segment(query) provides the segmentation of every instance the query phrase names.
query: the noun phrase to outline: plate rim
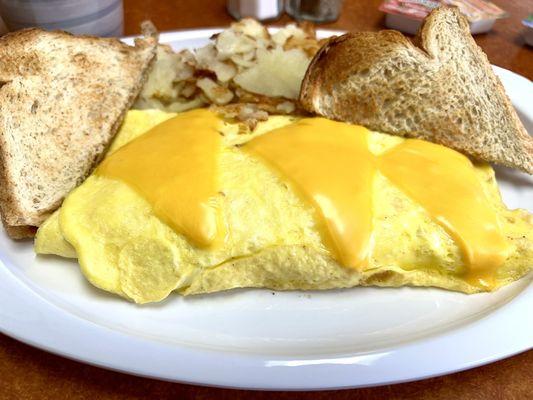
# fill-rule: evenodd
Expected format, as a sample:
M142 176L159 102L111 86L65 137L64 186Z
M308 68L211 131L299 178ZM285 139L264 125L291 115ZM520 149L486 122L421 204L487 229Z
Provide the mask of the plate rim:
M171 345L151 339L137 337L102 326L69 313L53 304L27 286L6 267L12 262L0 250L0 305L0 332L15 339L37 348L71 359L107 369L150 378L198 385L231 388L263 390L316 390L357 388L407 382L456 372L493 362L533 348L533 314L527 312L533 304L533 276L526 277L530 283L515 298L484 317L451 330L388 349L362 354L347 354L329 357L281 357ZM225 28L211 28L164 32L160 34L160 43L195 39L204 39ZM452 348L466 339L472 346L459 352L450 351L439 354L442 358L436 363L431 355L433 350L442 346ZM522 79L533 85L528 79L500 67L494 67L499 75L511 74L512 79ZM319 35L328 36L344 32L319 29ZM402 359L410 365L409 369L399 368L397 362ZM502 341L499 337L513 337L512 341ZM479 334L488 333L482 340L477 340ZM183 367L175 360L186 360ZM133 36L124 40L131 43ZM521 315L523 319L512 316Z

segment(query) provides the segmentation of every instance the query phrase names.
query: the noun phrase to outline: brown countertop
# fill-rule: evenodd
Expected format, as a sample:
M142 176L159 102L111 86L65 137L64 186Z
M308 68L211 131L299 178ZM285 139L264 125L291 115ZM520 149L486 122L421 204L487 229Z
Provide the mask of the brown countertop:
M404 384L353 390L298 393L300 392L254 392L208 388L164 382L131 376L105 370L68 360L30 347L0 334L0 400L49 399L109 399L113 400L154 399L230 399L253 398L257 400L266 399L307 399L312 400L329 399L333 396L337 399L399 399L484 399L522 399L531 398L533 391L533 350L489 365L442 377ZM151 19L161 31L226 25L232 21L224 9L225 0L124 0L126 34L137 34L139 23L145 19ZM523 44L521 21L531 10L531 3L519 0L493 0L511 13L509 18L498 21L490 33L476 36L476 41L484 49L492 63L533 79L533 49ZM364 1L346 0L341 18L335 23L322 26L326 28L352 30L373 30L382 28L383 16L377 9L380 0ZM273 24L282 24L290 20L285 16Z

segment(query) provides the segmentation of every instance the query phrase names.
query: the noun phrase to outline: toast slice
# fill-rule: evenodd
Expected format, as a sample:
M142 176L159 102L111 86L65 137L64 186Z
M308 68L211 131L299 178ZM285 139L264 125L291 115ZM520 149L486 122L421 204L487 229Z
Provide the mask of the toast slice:
M402 136L420 138L447 146L476 158L533 173L533 141L521 123L500 81L494 74L486 56L472 38L466 18L454 7L440 7L429 15L420 29L414 44L397 31L364 32L347 34L333 39L323 46L311 62L301 86L300 101L306 110L333 119L364 125L374 130Z
M66 194L83 181L100 159L119 127L126 113L142 88L149 67L155 56L157 37L153 24L144 24L145 38L136 40L135 48L124 44L117 39L77 36L61 31L50 32L37 29L28 29L8 34L0 38L0 212L7 232L12 238L32 237L36 229L61 203Z

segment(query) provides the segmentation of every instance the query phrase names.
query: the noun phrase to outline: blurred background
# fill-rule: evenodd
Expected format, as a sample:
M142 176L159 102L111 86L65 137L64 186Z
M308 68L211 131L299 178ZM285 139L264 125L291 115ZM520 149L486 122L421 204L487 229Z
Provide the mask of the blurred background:
M276 0L0 0L0 14L3 20L0 24L0 32L34 26L39 26L48 29L63 29L76 34L92 34L100 36L118 36L139 34L142 20L151 19L161 32L204 27L222 27L241 17L251 16L271 25L283 25L294 20L307 20L318 24L325 29L356 30L376 30L390 27L411 34L415 32L424 16L441 3L456 5L466 14L477 42L487 54L491 62L532 79L533 72L531 48L527 43L533 43L533 18L528 16L533 10L533 0L495 0L491 2L479 0Z

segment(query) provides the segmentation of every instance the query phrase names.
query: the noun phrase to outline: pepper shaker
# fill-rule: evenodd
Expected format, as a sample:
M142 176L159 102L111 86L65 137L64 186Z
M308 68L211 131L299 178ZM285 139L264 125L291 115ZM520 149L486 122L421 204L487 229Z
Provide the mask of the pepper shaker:
M341 11L343 0L287 0L285 10L290 16L297 20L306 20L318 23L332 22L338 19Z

